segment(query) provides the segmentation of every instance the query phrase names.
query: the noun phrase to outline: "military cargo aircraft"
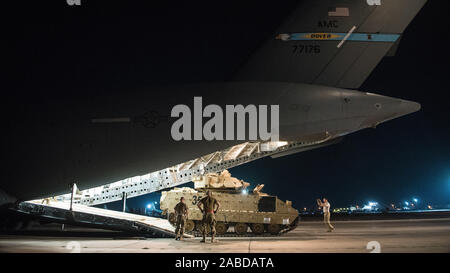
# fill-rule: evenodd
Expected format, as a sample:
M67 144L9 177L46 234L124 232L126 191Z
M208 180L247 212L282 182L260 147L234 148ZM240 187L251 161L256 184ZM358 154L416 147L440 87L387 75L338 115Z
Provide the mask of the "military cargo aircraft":
M88 100L62 99L60 103L34 105L21 111L26 113L20 121L9 124L4 155L10 165L22 171L13 171L6 166L0 188L1 204L47 197L67 193L69 184L74 183L83 190L99 187L112 188L114 182L165 170L174 166L166 177L162 173L157 190L174 185L162 183L171 176L180 179L193 166L203 169L214 161L217 170L228 158L215 158L219 151L233 151L232 164L240 164L241 156L245 153L242 163L265 156L278 157L332 144L346 135L418 111L420 103L364 92L356 91L384 57L394 54L406 28L427 0L384 0L380 1L352 0L302 0L288 17L227 81L152 85L142 88L113 93L107 97L93 96ZM230 127L225 126L228 106L243 106L244 115L239 117L231 113L234 124ZM270 139L252 135L251 130L262 130L261 125L266 132L275 133L277 137ZM176 105L191 112L183 112L186 122L180 122L182 112L174 113ZM85 197L89 205L97 198L92 193ZM184 138L173 138L173 130L183 133ZM278 127L269 126L268 119L274 124L278 119ZM260 121L262 114L267 114L266 123ZM251 113L256 115L252 123ZM259 156L252 157L256 151Z

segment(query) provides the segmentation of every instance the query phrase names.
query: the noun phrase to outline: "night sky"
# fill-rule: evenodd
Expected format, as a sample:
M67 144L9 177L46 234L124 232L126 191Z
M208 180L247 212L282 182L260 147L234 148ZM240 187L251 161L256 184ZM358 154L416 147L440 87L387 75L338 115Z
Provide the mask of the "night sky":
M9 116L14 107L12 102L31 102L39 96L49 99L70 96L83 98L90 91L107 95L111 88L127 90L157 83L221 81L229 79L257 46L273 33L275 29L298 1L169 1L165 3L153 1L137 4L132 1L82 1L82 7L68 7L64 0L10 4L2 9L12 16L3 17L8 56L10 61L7 77L13 82L2 91L3 98L2 116ZM276 159L268 158L230 169L232 175L255 185L261 183L266 185L265 192L293 201L295 207L313 206L316 198L326 196L334 206L344 206L373 200L388 204L417 197L423 202L435 204L450 204L450 114L448 97L450 73L448 1L430 0L404 33L396 58L385 58L359 90L420 102L423 106L420 112L381 125L376 129L366 130L350 135L341 144ZM130 206L139 206L147 202L148 196L130 200Z

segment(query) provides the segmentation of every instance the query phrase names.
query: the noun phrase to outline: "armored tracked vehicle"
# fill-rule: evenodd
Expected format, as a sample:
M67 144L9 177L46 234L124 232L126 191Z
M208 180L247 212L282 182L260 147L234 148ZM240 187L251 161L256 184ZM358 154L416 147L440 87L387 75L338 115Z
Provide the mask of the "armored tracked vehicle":
M260 192L264 185L257 185L252 192L248 192L247 187L251 184L232 177L226 169L221 174L211 173L200 177L194 178L194 189L189 187L175 188L169 191L162 192L160 203L161 208L171 224L175 225L175 217L174 208L182 196L184 197L189 210L189 217L185 226L185 232L192 234L199 234L202 230L202 214L197 207L197 203L205 196L207 190L212 191L213 195L219 202L222 205L216 215L216 231L218 235L261 235L266 234L277 235L292 230L297 226L299 219L299 213L292 205L291 201L284 202L276 197Z

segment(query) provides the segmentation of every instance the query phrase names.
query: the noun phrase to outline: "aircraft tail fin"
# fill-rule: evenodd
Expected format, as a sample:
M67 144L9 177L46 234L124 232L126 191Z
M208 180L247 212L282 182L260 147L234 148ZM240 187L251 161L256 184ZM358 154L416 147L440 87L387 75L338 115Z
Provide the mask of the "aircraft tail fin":
M276 33L257 50L236 74L234 80L251 81L269 81L298 82L346 88L359 88L383 57L395 51L390 49L397 46L402 33L428 0L344 0L307 0L300 3L285 22L278 29Z

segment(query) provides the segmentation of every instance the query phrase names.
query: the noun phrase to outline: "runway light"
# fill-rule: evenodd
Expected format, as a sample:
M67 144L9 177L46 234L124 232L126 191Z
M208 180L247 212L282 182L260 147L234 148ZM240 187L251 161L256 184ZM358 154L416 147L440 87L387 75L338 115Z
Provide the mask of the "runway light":
M418 199L417 198L413 198L413 200L416 204L418 201Z
M247 195L248 193L248 191L246 189L242 191L243 196L244 195Z
M405 205L408 206L409 206L409 202L407 201L405 201Z

